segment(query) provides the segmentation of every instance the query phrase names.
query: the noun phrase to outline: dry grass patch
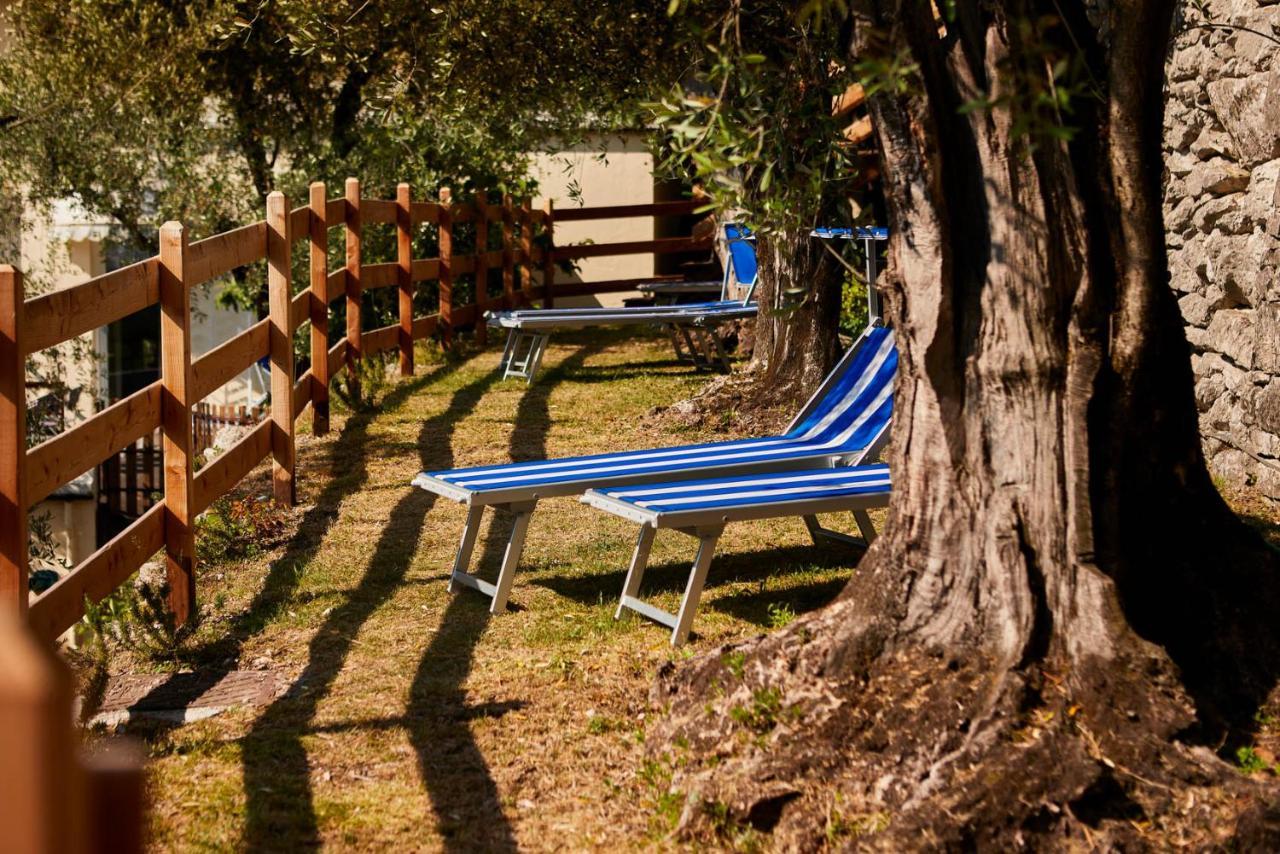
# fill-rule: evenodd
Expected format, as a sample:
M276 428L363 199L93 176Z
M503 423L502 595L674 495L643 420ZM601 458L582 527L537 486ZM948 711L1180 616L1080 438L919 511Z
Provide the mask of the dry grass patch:
M604 333L560 338L550 348L537 384L498 380L494 349L452 362L421 350L418 377L393 383L374 414L336 414L332 436L303 438L300 506L289 514L280 541L256 556L204 565L200 576L202 624L174 661L159 663L120 651L113 664L118 671L178 667L200 670L271 669L289 680L289 691L266 708L233 710L194 724L137 728L152 748L153 843L158 849L291 848L315 844L341 849L439 850L446 847L547 849L663 846L680 798L664 790L662 769L645 758L649 690L655 669L673 659L778 626L835 596L857 560L856 552L813 548L799 520L735 525L723 541L688 649L672 652L664 629L630 616L615 622L613 614L636 529L569 499L549 501L535 514L509 614L492 620L482 596L446 593L447 574L463 521L463 508L408 487L417 470L724 438L707 428L662 425L647 414L696 393L708 379L670 361L665 339ZM645 588L660 605L677 603L696 544L676 533L658 538ZM497 570L506 531L502 518L476 551L490 575ZM241 492L252 497L270 489L261 472Z

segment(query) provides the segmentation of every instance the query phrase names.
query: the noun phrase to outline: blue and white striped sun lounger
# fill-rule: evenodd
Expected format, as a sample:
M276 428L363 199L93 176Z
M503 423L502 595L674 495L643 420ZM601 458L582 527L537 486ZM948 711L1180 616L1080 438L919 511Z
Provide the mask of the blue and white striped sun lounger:
M816 544L822 538L868 545L876 535L867 510L888 505L890 486L889 468L882 464L782 472L625 487L602 487L588 491L581 500L585 503L642 525L615 616L620 617L627 608L672 629L671 642L674 647L687 639L718 539L728 522L795 516L803 517ZM653 539L660 528L674 529L698 539L700 544L677 614L670 614L638 598ZM866 541L822 528L815 514L851 511Z
M758 270L752 236L745 226L726 224L724 230L729 259L720 288L720 299L699 303L611 308L526 309L485 313L487 325L509 330L500 366L504 378L519 377L531 382L537 371L552 331L600 326L661 325L666 326L678 359L692 362L700 368L729 369L729 362L718 327L731 321L755 317L759 310L753 299ZM742 299L729 299L730 289L734 284L747 290Z
M505 606L532 513L541 499L577 495L599 486L617 486L851 464L873 460L887 440L897 359L892 331L875 324L864 332L783 434L771 437L422 473L412 482L420 488L468 505L468 515L452 573L450 589L460 584L480 590L493 598L491 610L498 614ZM481 581L467 573L476 537L486 507L509 511L516 517L496 586Z

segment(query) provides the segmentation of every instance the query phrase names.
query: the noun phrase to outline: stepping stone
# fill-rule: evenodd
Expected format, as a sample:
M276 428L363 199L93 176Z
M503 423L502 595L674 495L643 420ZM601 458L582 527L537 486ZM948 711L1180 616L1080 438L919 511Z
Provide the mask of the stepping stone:
M163 674L124 674L111 677L106 688L101 707L90 723L114 727L144 719L165 721L180 724L208 718L234 706L262 706L271 703L286 691L290 680L270 670L238 670L226 673L212 672L183 672Z

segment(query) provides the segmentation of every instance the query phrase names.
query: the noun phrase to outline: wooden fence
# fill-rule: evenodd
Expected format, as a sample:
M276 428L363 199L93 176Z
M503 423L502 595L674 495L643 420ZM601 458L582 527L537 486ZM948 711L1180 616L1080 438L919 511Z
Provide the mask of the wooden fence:
M81 618L87 601L101 601L157 552L165 552L171 611L181 624L196 608L194 519L269 456L272 461L275 498L291 505L295 499L295 421L310 406L315 434L328 432L330 383L343 369L351 372L364 356L397 350L401 374L412 375L414 340L437 336L448 342L457 328L475 324L477 339L484 341L484 310L519 306L540 298L548 306L560 295L630 290L638 279L556 286L556 261L613 255L682 252L711 248L710 239L675 238L556 247L554 223L628 217L674 216L692 213L700 203L688 201L559 210L534 210L527 199L517 206L509 196L495 204L481 191L469 203L455 203L446 189L435 201L413 201L409 185L401 184L394 200L364 199L357 179L347 179L342 199L328 199L324 184L311 184L308 205L291 209L281 192L269 195L265 220L194 242L180 223L168 222L160 230L159 255L61 291L24 301L21 272L0 266L0 605L25 614L37 635L51 641ZM25 446L25 357L159 303L161 310L161 379L28 451ZM28 509L62 485L159 428L162 435L164 498L41 595L28 599ZM193 287L265 258L268 268L269 316L205 354L192 356L190 295ZM271 379L270 416L198 473L192 414L200 401L262 358L269 358ZM362 322L363 292L392 287L398 289L398 323L366 330ZM365 226L393 224L397 235L396 261L370 264L361 254ZM502 293L492 297L482 284L470 303L455 302L455 278L470 273L483 283L500 268ZM428 280L438 283L439 311L425 316L413 316L415 286ZM435 224L439 250L435 258L412 258L413 233L424 224ZM292 342L295 331L309 322L310 368L296 376ZM310 259L306 283L296 294L291 272L292 251L302 241ZM475 222L476 248L469 256L453 253L455 225ZM343 229L345 266L328 270L328 244L332 228ZM329 326L329 305L345 299L346 329L340 337Z

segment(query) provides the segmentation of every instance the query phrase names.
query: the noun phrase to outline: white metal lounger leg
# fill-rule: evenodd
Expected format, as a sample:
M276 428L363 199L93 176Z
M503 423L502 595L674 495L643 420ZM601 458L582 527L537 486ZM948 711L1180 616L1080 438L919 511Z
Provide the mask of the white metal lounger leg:
M694 337L690 335L689 328L684 325L679 325L679 331L689 351L691 360L697 367L701 368L705 366L705 360L698 345L695 342Z
M527 371L527 383L531 383L536 374L539 369L549 338L548 334L543 333L536 336L529 358L531 363Z
M875 531L869 516L863 510L852 511L863 535L863 539L837 531L826 528L821 525L816 515L807 515L803 517L806 526L815 545L822 545L824 540L865 548L875 539Z
M517 505L511 505L510 509L515 515L513 527L504 555L504 559L492 594L491 613L495 615L504 611L521 555L530 519L537 502L530 502Z
M718 362L722 369L727 373L731 371L731 366L727 352L725 349L723 339L719 332L718 328L713 326L709 329L708 333L713 341Z
M680 340L680 336L677 331L676 326L671 324L666 324L666 328L674 350L677 361L692 361L692 357L687 355L683 349Z
M523 378L530 383L539 368L550 334L537 332L527 332L517 329L511 329L502 363L503 379L514 377ZM527 342L528 347L521 358L521 347Z
M509 374L516 344L520 336L519 330L510 328L506 341L500 365L504 380Z
M452 570L448 586L449 592L454 592L460 582L459 576L467 576L471 558L484 511L484 505L473 505L468 508L468 514Z
M714 552L723 527L717 527L708 529L698 529L695 534L700 540L697 556L693 565L671 637L671 646L679 646L687 640Z
M874 542L877 536L876 530L868 513L864 510L854 510L852 513L868 545Z
M614 616L615 620L620 618L628 599L636 599L646 567L652 544L656 534L656 529L646 524L641 526L636 545L625 581L622 596Z

